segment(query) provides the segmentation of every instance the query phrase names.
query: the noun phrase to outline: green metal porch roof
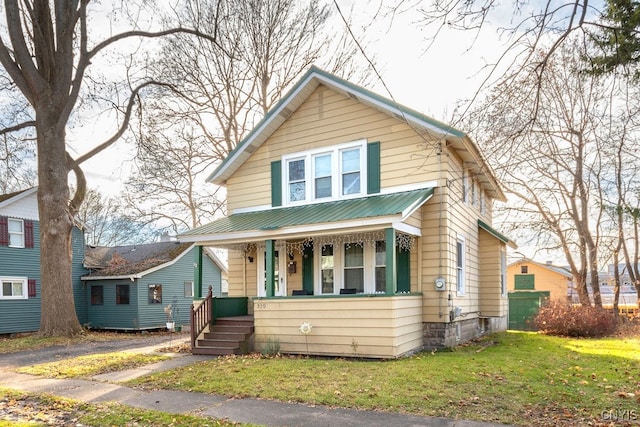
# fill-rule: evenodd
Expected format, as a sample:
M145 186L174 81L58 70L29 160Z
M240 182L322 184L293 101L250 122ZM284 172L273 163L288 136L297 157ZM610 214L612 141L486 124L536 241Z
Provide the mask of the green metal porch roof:
M249 231L268 231L288 227L362 219L406 214L411 212L421 205L433 195L433 188L428 188L397 193L377 195L354 199L341 200L329 202L279 208L243 213L236 213L183 233L179 237L188 241L188 236L196 236Z

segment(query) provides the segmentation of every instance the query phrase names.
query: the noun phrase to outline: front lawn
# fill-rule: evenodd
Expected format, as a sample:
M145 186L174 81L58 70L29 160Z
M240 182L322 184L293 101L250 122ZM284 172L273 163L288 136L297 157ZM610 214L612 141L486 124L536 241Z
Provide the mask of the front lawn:
M172 427L178 426L191 427L232 427L242 425L236 423L204 417L193 416L186 414L173 414L152 410L141 409L113 403L90 404L44 394L30 393L0 388L0 427L55 426L139 426Z
M508 332L487 337L473 344L461 346L452 351L424 352L409 358L385 361L292 357L267 358L256 355L221 358L136 379L130 383L142 387L184 390L241 397L246 396L342 407L401 412L414 414L516 424L554 425L584 423L605 423L613 415L626 415L633 421L640 417L640 338L571 339L554 337L530 333Z

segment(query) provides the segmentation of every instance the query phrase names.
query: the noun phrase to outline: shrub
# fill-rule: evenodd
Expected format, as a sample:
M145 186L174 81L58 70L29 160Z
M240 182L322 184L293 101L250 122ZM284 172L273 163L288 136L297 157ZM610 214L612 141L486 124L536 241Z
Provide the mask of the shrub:
M587 307L554 301L551 301L540 308L538 313L534 320L534 324L538 330L546 334L552 335L578 337L599 337L611 335L616 331L618 324L618 320L614 313L608 310L587 306Z

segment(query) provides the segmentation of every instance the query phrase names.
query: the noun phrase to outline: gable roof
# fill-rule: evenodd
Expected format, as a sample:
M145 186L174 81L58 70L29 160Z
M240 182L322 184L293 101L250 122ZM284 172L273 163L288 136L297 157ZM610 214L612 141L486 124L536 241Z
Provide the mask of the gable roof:
M169 242L160 242L156 243L113 247L95 246L87 246L85 250L84 266L92 272L81 278L84 280L117 279L125 278L130 279L140 278L154 271L159 270L175 263L193 247L192 243Z
M528 258L522 258L508 265L508 267L525 263L532 264L541 267L570 279L574 278L573 277L572 273L566 268L545 263L541 263Z
M493 173L473 141L463 132L451 126L424 115L416 111L324 71L313 65L293 88L281 99L223 161L206 180L218 185L224 185L229 177L267 140L312 93L318 86L323 85L347 97L406 122L418 131L424 131L438 139L442 139L460 155L466 166L470 167L477 174L485 189L496 199L505 201L506 199Z
M31 188L10 193L6 194L0 194L0 208L8 205L28 196L33 193L37 191L37 187L31 187Z

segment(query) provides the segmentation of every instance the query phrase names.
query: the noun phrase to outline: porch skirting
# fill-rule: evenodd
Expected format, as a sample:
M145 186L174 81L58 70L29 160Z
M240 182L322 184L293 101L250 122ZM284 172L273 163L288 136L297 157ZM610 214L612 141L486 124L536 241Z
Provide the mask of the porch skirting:
M322 297L264 298L255 299L253 303L255 328L255 351L263 351L277 347L281 353L347 357L384 358L398 358L420 350L423 348L422 295L408 294L406 295L366 295ZM306 335L299 329L304 322L312 326Z

